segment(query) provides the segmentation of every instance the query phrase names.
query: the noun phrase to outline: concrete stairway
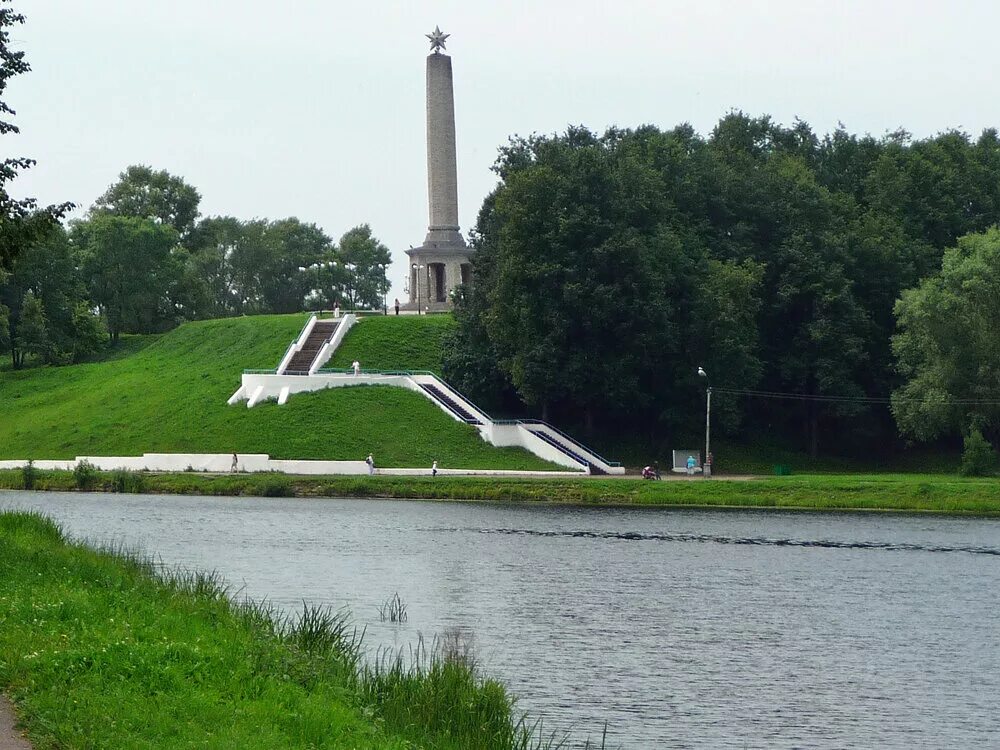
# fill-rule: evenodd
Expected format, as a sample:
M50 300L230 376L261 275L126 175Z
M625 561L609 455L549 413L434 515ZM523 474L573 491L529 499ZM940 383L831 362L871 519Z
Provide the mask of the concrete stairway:
M308 375L311 366L319 351L335 332L339 323L338 321L318 321L314 325L308 337L301 348L292 358L284 370L284 374L293 375Z
M434 400L438 401L462 420L469 424L476 425L481 425L482 421L465 408L436 385L425 383L420 383L420 387Z
M543 431L528 429L530 431L545 442L576 461L585 467L591 466L593 471L593 465L583 457L569 447ZM595 473L605 473L599 470Z

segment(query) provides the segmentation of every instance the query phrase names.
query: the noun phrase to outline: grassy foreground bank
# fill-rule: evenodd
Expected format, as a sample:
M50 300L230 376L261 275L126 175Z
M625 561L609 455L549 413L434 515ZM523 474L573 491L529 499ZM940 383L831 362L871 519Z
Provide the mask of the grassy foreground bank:
M13 698L35 747L116 748L383 748L397 750L419 747L461 750L540 747L544 745L513 719L512 702L500 684L477 677L468 663L456 658L426 659L416 671L391 658L374 668L361 666L357 636L341 617L308 607L296 624L277 617L265 606L233 603L213 576L157 573L151 562L68 543L54 523L33 514L0 512L0 687Z
M412 477L301 477L270 474L205 475L193 473L177 474L131 474L99 473L92 490L227 496L405 498L655 506L713 506L724 507L920 511L946 513L1000 514L1000 480L934 475L891 474L879 475L821 475L739 480L646 481L629 478L598 478ZM71 472L35 472L34 489L68 491L79 489ZM0 471L0 488L24 489L23 471Z

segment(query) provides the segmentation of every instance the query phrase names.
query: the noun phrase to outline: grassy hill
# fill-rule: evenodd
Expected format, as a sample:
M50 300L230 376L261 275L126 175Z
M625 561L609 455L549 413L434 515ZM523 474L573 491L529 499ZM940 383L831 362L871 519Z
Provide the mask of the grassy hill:
M268 452L272 457L359 460L372 451L379 466L426 467L435 459L448 468L554 468L521 449L497 449L483 442L473 427L456 422L418 394L390 387L354 387L293 396L284 407L269 401L248 411L244 405L226 406L226 400L238 387L242 369L274 367L305 321L304 315L246 317L185 324L116 360L0 373L0 459L56 459L87 455L137 455L147 452ZM420 318L366 320L345 342L347 356L358 357L366 368L440 369L440 336L450 324L450 317ZM411 354L394 352L394 341L419 343ZM385 340L379 335L383 329L396 338Z
M347 369L356 359L364 369L385 370L428 370L441 374L442 338L456 326L453 316L436 314L423 316L396 316L363 318L350 331L326 367Z

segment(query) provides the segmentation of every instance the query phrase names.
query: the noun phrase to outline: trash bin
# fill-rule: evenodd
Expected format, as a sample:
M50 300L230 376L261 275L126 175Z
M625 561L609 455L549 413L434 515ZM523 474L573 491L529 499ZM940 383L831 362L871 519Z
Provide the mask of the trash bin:
M775 475L780 476L787 476L792 474L791 466L786 465L778 464L773 467Z

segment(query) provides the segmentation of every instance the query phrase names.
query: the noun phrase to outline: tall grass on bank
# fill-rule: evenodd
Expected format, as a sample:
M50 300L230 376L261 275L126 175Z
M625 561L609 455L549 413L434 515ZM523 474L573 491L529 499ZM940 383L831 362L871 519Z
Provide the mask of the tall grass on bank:
M644 481L637 478L560 478L384 476L282 477L283 495L300 497L396 498L657 506L712 506L717 507L834 510L885 510L948 513L1000 514L1000 479L931 475L889 474L795 476L744 480L713 479L709 480ZM229 496L257 496L266 495L275 475L263 474L211 475L187 474L146 474L143 491L147 493ZM75 490L72 472L37 471L36 490ZM0 471L0 488L23 489L20 471ZM113 490L104 473L94 489Z
M48 519L29 513L0 513L0 688L12 697L31 738L38 747L149 748L359 748L469 750L554 747L515 715L514 702L500 683L481 677L473 664L441 655L423 656L413 664L394 656L367 662L362 658L361 636L343 613L307 606L298 617L286 617L266 603L235 602L217 575L162 571L151 561L124 550L98 551L65 540L60 529Z

